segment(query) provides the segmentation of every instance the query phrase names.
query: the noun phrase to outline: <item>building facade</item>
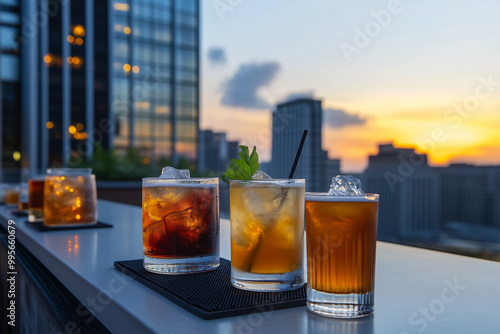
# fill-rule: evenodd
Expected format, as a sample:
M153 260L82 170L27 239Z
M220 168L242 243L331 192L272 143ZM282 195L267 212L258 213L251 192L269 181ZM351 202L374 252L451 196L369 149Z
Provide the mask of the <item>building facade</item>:
M95 145L120 151L139 147L148 158L169 157L175 161L182 156L196 164L198 151L199 103L199 0L84 0L80 1L10 0L2 2L0 19L1 47L0 66L2 103L0 108L1 126L0 144L2 152L1 166L4 173L9 169L27 168L34 174L53 166L78 166L81 161L92 157Z
M225 133L218 133L211 130L200 130L199 135L199 162L198 167L200 171L207 172L215 172L222 175L227 168L231 159L238 159L239 153L238 141L228 141Z
M268 168L270 175L275 178L288 178L304 129L309 130L294 177L295 178L303 178L307 180L306 185L307 191L325 191L329 186L324 184L324 156L322 148L322 105L321 100L316 100L308 98L302 98L279 104L272 114L272 157L271 162Z
M365 192L380 194L378 229L378 237L382 240L395 240L403 238L431 239L437 236L440 228L440 207L439 184L438 176L428 164L426 155L416 153L413 148L396 148L391 144L379 145L379 154L369 156L369 166L360 177Z
M328 191L331 184L333 178L338 175L341 174L340 165L341 162L340 159L330 159L328 156L328 151L323 150L323 177L321 183L321 187L320 191Z
M435 173L439 176L441 204L442 209L441 218L442 225L457 222L467 223L475 225L490 226L500 227L500 166L476 166L464 164L453 164L448 167L440 167L434 168Z
M198 152L199 105L199 0L114 0L112 20L113 52L112 56L113 82L112 106L116 128L114 139L114 147L119 150L135 147L143 149L150 158L154 159L162 156L172 158L174 164L180 156L196 163Z
M380 194L378 231L380 239L385 240L411 239L416 240L431 240L437 238L446 227L456 225L482 227L500 227L500 166L476 166L460 164L453 164L447 167L429 167L426 155L418 154L411 148L396 148L391 144L379 145L379 153L369 157L369 166L360 177L363 183L363 189L367 192L374 192Z
M19 4L15 1L2 2L0 8L0 119L0 147L2 153L0 159L0 167L5 172L0 174L0 180L12 178L12 173L20 168L21 164L21 138L19 134L21 131L21 74L20 68L21 64L20 54L20 45L16 39L20 34L20 25L21 9Z

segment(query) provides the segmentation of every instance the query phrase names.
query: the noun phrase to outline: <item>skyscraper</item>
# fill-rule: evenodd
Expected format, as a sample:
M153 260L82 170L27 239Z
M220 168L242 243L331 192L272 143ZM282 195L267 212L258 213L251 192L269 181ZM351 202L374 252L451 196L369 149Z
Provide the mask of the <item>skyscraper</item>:
M369 166L360 177L363 183L363 191L380 194L378 233L379 238L383 240L392 240L402 238L417 238L430 239L436 236L440 226L439 219L440 198L438 177L428 165L427 156L422 154L417 154L412 148L395 148L392 143L379 145L379 154L369 156Z
M199 75L199 0L85 0L81 1L9 0L2 3L0 20L2 105L0 110L2 131L0 144L2 151L2 168L27 167L34 173L52 166L77 166L84 159L92 157L94 145L123 150L130 148L142 148L145 155L152 158L167 156L176 161L178 157L184 157L195 163L197 158L199 115L198 81Z
M92 150L95 139L93 132L100 124L102 119L108 117L108 93L107 50L108 40L107 29L101 29L102 20L107 20L107 1L94 2L93 0L56 2L45 0L30 1L26 0L2 1L2 13L0 25L2 39L2 68L6 76L2 76L2 91L6 92L9 99L2 99L2 136L4 140L1 146L3 154L2 167L27 168L33 173L43 170L52 165L70 165L92 155ZM99 140L107 147L108 132L102 130L99 134ZM96 27L100 33L93 34Z
M217 133L210 130L200 130L199 135L199 162L198 167L200 171L207 171L223 173L228 167L230 159L238 159L239 146L237 141L228 141L226 137L226 133L222 132Z
M4 171L15 169L20 167L21 150L21 138L19 134L21 130L21 120L20 116L21 104L21 84L20 59L19 54L20 50L20 46L16 39L19 34L20 28L20 8L16 2L2 2L0 8L0 97L1 101L0 108L0 149L2 153L0 160L0 166Z
M115 0L113 4L113 15L112 32L114 45L112 57L113 77L113 86L112 103L116 125L114 147L118 149L137 147L145 149L152 158L163 156L172 157L174 162L181 156L193 162L197 160L199 119L199 0Z
M293 178L306 178L306 187L308 191L325 191L329 186L321 183L324 181L324 155L322 149L322 109L321 100L316 100L309 98L302 98L278 104L272 115L272 159L269 168L269 172L272 177L279 178L288 178L302 134L305 129L309 130L295 174Z
M452 164L448 167L439 167L433 168L434 172L438 175L440 180L441 211L441 225L454 222L459 222L485 226L500 226L500 166L476 166L464 164Z

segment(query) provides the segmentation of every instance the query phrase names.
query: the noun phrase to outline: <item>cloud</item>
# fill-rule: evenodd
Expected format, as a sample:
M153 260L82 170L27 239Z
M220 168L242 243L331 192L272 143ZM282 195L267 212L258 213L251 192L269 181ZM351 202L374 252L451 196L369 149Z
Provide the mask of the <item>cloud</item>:
M340 128L351 125L361 125L365 124L368 120L368 118L355 113L351 114L341 109L335 109L329 108L323 110L323 124L328 127L335 128Z
M305 98L312 98L314 97L314 93L311 89L310 91L294 92L289 94L284 98L284 102L286 102L298 99Z
M225 65L227 62L225 51L222 47L211 47L208 51L208 58L211 63L215 65Z
M266 62L264 63L250 63L241 65L233 76L233 77L228 80L223 87L223 94L221 103L226 106L256 109L264 109L272 107L268 102L257 95L259 89L268 85L271 83L280 69L280 65L276 62Z

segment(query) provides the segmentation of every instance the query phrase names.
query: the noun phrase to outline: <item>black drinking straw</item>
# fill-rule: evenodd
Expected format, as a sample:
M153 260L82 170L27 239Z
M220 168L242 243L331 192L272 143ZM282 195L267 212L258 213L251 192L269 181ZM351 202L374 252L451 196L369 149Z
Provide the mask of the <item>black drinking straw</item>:
M294 175L303 147L308 131L309 130L304 130L295 158L292 168L289 175L289 178L292 179Z

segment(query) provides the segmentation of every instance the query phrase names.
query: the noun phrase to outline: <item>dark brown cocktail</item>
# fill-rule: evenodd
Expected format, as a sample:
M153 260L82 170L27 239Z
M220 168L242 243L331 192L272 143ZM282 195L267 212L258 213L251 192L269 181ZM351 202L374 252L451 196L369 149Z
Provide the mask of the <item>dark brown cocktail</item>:
M216 268L219 264L219 228L218 179L172 179L148 178L143 180L143 230L144 264L145 268L150 271L169 274L178 274L210 270Z

